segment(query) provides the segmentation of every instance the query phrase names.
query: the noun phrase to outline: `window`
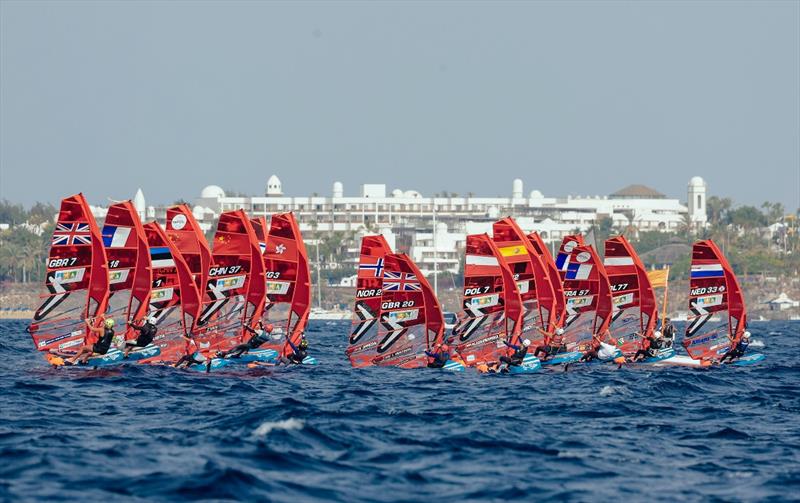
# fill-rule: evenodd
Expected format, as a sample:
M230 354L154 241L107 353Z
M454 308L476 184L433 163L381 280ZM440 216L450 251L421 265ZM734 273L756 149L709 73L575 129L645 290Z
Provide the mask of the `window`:
M702 196L698 194L697 197L697 202L696 207L697 205L697 210L702 210Z

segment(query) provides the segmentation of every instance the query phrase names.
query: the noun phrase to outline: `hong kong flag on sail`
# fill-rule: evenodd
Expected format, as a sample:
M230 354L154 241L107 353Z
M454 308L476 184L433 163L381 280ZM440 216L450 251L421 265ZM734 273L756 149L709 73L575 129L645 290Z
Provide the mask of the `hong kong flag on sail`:
M71 245L86 245L91 244L91 237L89 224L85 223L70 223L68 224L58 223L54 232L52 239L52 245L60 245L64 246Z

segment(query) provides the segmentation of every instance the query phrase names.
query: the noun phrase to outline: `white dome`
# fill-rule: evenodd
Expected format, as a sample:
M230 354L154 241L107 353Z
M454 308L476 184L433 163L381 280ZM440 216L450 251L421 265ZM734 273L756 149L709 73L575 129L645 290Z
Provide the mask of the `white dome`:
M215 199L224 198L225 194L224 190L220 187L215 185L210 185L206 187L201 191L201 198L206 198Z
M695 176L690 179L688 186L689 184L690 188L691 186L696 187L704 187L705 185L705 181L699 176Z
M335 197L339 198L343 197L343 184L340 182L336 181L333 185L333 197Z
M513 180L512 185L512 192L517 193L522 193L523 189L523 181L518 178Z
M273 195L279 196L283 194L282 189L282 185L280 179L276 175L272 175L267 182L266 195L270 196Z
M392 192L392 197L400 198L403 197L404 194L402 190L398 189L394 189Z
M530 196L528 196L532 199L540 199L544 198L543 194L539 191L538 190L534 190L530 192Z

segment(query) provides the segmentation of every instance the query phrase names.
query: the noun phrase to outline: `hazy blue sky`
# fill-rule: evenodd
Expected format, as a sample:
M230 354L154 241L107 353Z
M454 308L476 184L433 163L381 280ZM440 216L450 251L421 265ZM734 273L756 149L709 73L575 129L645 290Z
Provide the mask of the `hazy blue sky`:
M523 178L526 192L536 188L548 195L607 194L630 183L645 183L671 196L685 198L687 179L698 174L708 181L710 194L730 196L742 204L776 200L796 209L800 203L800 2L757 2L410 2L238 2L20 2L0 1L0 197L19 202L52 201L81 190L95 203L131 196L140 185L151 203L194 198L208 183L248 193L262 193L269 174L278 174L288 195L329 194L334 180L343 181L346 195L356 195L361 183L379 183L429 194L443 190L489 196L510 194L512 178Z

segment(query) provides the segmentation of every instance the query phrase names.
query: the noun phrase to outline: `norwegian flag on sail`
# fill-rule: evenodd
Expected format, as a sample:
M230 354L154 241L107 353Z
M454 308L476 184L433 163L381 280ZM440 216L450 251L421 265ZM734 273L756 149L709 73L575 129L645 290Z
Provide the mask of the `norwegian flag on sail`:
M420 283L417 279L416 275L408 273L400 272L385 271L384 274L383 291L421 291Z
M52 239L52 245L60 246L77 245L86 245L91 244L91 236L89 224L85 223L75 223L67 224L57 223Z

